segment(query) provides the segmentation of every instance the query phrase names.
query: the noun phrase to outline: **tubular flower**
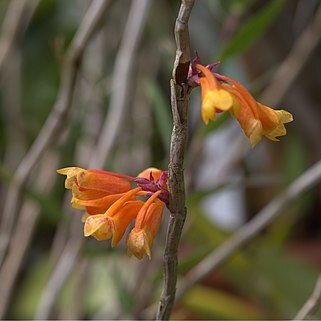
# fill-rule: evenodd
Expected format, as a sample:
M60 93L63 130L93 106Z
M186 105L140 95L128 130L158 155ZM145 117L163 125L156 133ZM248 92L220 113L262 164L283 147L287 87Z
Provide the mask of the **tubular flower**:
M277 137L286 135L286 129L284 124L293 121L293 116L288 112L284 110L275 110L256 101L252 95L240 84L236 81L226 76L220 75L220 78L224 81L231 83L232 85L225 84L224 87L236 96L241 106L241 110L237 118L237 119L246 135L250 140L252 146L254 147L261 139L264 136L273 141L278 141Z
M138 200L130 201L133 197L137 195L142 189L138 187L128 192L119 199L112 205L108 209L104 214L93 215L88 217L85 222L84 231L84 235L87 237L92 235L98 240L106 240L112 237L112 247L114 247L122 238L126 230L129 225L136 217L139 211L144 203Z
M110 172L95 170L87 170L77 167L67 167L56 171L60 174L67 175L65 182L65 187L72 190L72 194L73 196L71 201L73 208L84 209L91 215L105 212L111 204L112 204L126 193L132 189L132 187L129 181L135 179Z
M275 110L256 101L252 95L240 84L236 81L226 76L210 72L214 64L205 67L199 64L199 59L197 55L196 63L193 62L191 66L190 78L188 80L193 88L199 83L202 90L202 116L206 125L209 119L215 120L216 113L228 110L232 116L236 118L244 132L249 139L253 148L261 139L264 136L273 141L278 141L278 137L286 134L286 130L284 124L293 121L292 115L288 112L284 110ZM198 69L202 73L197 73Z
M159 229L161 223L162 215L165 204L157 198L162 191L158 191L151 196L146 202L140 210L137 216L135 226L131 231L128 236L127 240L128 250L128 255L135 255L138 259L142 259L145 253L151 260L151 249L153 245L154 239Z
M196 64L195 67L202 72L204 76L199 79L202 91L202 116L203 120L207 125L209 120L216 120L216 113L218 113L229 110L233 115L237 116L239 112L239 104L234 95L232 94L222 86L210 70L200 64Z
M84 233L85 237L92 236L99 240L103 240L112 239L111 244L113 247L119 243L126 231L129 225L137 218L137 222L141 222L143 214L147 211L150 223L144 230L146 236L146 253L150 258L153 241L159 228L164 207L168 203L167 172L152 168L147 169L138 175L138 177L134 177L98 170L87 170L77 167L68 167L56 171L60 174L66 175L65 187L72 190L72 198L71 202L73 207L86 210L84 223ZM140 259L144 256L138 251L128 251ZM146 199L145 202L141 200L142 197Z

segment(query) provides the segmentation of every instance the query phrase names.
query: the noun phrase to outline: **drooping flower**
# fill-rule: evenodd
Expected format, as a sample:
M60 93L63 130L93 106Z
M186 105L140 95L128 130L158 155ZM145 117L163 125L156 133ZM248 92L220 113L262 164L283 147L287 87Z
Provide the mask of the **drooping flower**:
M286 135L286 129L284 124L293 121L293 116L288 112L284 110L275 110L256 101L252 95L239 83L233 79L226 76L220 75L220 78L224 81L228 82L232 85L225 84L224 87L236 96L241 106L241 110L237 118L237 119L246 135L250 140L252 146L254 147L261 139L264 136L273 141L278 141L277 137Z
M233 117L237 119L244 132L249 139L253 147L261 140L262 136L266 136L269 140L278 141L278 137L286 134L286 130L284 124L292 121L293 117L290 113L284 110L275 110L256 101L254 98L243 86L233 79L226 76L211 72L212 66L205 67L197 63L194 67L202 72L202 74L193 74L193 83L197 83L194 77L198 76L200 85L202 90L202 116L206 125L209 119L215 120L216 113L224 111L229 111Z
M97 214L105 212L111 204L112 204L124 194L132 189L130 182L133 178L123 175L97 170L87 170L77 167L67 167L56 171L60 174L67 175L65 182L65 187L72 190L72 194L73 196L71 201L73 208L84 209L90 214Z
M98 170L87 170L77 167L68 167L56 171L60 174L66 175L65 187L72 190L73 196L71 202L73 207L86 210L84 229L84 236L92 236L99 240L103 240L112 239L111 245L113 247L119 243L131 223L138 217L136 221L140 222L147 209L149 219L149 223L144 230L148 246L145 252L150 258L153 241L158 231L164 207L168 203L167 172L154 168L147 169L139 174L138 177L134 177ZM138 251L128 251L140 259L144 256ZM142 196L146 201L141 200Z
M159 229L161 223L162 215L165 204L157 198L162 191L158 191L151 196L146 202L140 210L137 216L135 226L131 231L128 236L127 240L128 250L129 255L134 255L141 260L145 254L151 259L151 249L153 245L154 239Z
M196 64L196 68L200 70L204 75L204 77L200 77L200 83L202 91L202 117L205 124L208 124L209 120L216 120L216 113L218 113L229 110L233 115L237 116L239 112L239 104L234 95L232 94L222 86L210 70L199 64Z
M94 236L98 240L106 240L112 237L112 247L114 247L122 238L127 228L130 224L136 217L139 211L144 203L139 200L132 200L142 189L138 187L128 192L119 199L112 205L108 209L105 213L101 214L95 215L90 216L86 219L84 227L84 234L86 237L90 236Z

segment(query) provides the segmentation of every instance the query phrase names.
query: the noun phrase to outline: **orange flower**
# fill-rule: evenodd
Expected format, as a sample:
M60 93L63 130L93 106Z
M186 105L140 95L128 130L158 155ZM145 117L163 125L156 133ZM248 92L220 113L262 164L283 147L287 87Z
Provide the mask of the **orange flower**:
M237 116L239 112L239 104L234 95L224 88L215 77L212 72L205 67L199 64L197 64L194 66L202 72L204 76L199 79L202 91L202 117L205 124L208 124L209 120L216 120L216 113L218 113L229 110L233 115Z
M112 238L111 246L113 247L119 243L130 224L137 218L135 228L129 240L133 240L136 236L136 241L129 241L129 252L141 259L145 252L150 258L153 242L159 228L164 207L168 203L167 172L162 171L155 168L149 168L139 174L137 178L114 173L96 170L87 170L77 167L69 167L58 170L57 172L67 176L65 183L65 187L72 190L73 196L71 202L74 208L85 209L87 212L84 218L85 223L84 228L84 236L94 236L97 240L105 240ZM147 198L146 202L136 198L143 197ZM132 184L137 184L136 188L132 188ZM136 234L136 231L141 233Z
M275 110L256 101L253 97L243 86L233 79L229 78L230 77L220 75L220 78L224 81L231 83L232 85L225 84L224 87L233 94L234 94L240 103L241 109L237 119L246 135L250 140L252 146L254 147L261 139L264 136L273 141L278 141L277 137L285 135L286 131L284 124L293 121L293 116L288 112L284 110Z
M95 214L104 213L109 207L112 204L126 193L132 189L131 185L128 181L136 179L130 177L108 172L96 170L87 170L77 167L70 167L57 170L59 174L67 175L65 182L65 187L72 190L73 197L71 201L73 208L84 209L90 214Z
M135 226L132 230L128 236L127 240L128 252L129 255L135 255L138 259L142 259L145 253L151 260L151 249L153 245L154 239L159 229L161 223L162 215L165 204L157 198L160 193L160 190L151 196L146 202L140 210L137 216Z
M233 79L223 75L214 74L210 71L211 65L207 68L197 63L191 67L201 71L203 75L198 74L202 92L202 116L206 125L210 119L215 121L216 113L224 111L229 111L233 117L237 119L244 132L249 139L253 147L261 140L262 136L266 136L269 140L278 141L278 137L286 134L286 130L284 124L292 121L293 117L290 113L284 110L275 110L256 101L253 97L243 86ZM196 83L195 78L193 74L194 83Z
M112 237L112 248L120 241L129 225L135 218L142 207L144 203L139 200L129 201L134 197L142 190L138 187L128 192L114 203L104 214L93 215L88 217L86 220L84 228L84 233L85 237L93 235L97 240L106 240Z

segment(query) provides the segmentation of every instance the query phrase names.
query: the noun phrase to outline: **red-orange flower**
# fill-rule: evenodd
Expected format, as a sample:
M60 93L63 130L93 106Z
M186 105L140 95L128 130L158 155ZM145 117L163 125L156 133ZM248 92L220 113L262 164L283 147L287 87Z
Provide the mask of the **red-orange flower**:
M204 122L207 124L209 119L215 120L215 113L227 110L239 121L241 127L253 146L254 146L261 140L262 136L266 136L269 140L278 141L277 137L285 135L286 131L284 124L292 121L293 117L290 113L284 110L275 110L256 101L253 97L243 86L233 79L219 74L214 74L207 68L199 64L192 67L201 71L202 75L198 76L202 91L202 114Z
M84 209L90 214L97 214L105 212L111 204L112 204L126 193L132 189L132 187L129 180L135 180L133 178L109 172L97 170L87 170L77 167L67 167L56 171L60 174L67 175L65 182L65 187L72 190L73 197L71 201L73 208Z
M105 213L96 215L89 216L85 221L84 232L84 236L94 236L98 240L106 240L112 237L112 248L120 241L124 234L127 228L130 224L136 217L139 211L142 207L144 203L139 200L131 200L138 195L141 190L142 189L138 187L128 192L119 199L112 205L108 209Z
M241 110L237 118L237 119L246 135L250 140L252 146L255 146L261 139L264 136L273 141L278 141L277 137L286 135L286 129L284 124L293 121L293 116L288 112L284 110L275 110L256 101L253 97L243 86L233 79L221 75L220 78L224 81L231 83L232 85L225 84L224 87L229 91L236 96L241 106Z
M65 187L72 190L72 206L76 208L85 209L87 213L84 228L84 236L94 236L97 240L105 240L112 238L111 246L113 247L119 243L130 224L137 218L136 226L140 226L145 212L149 218L148 223L144 229L144 238L146 234L146 253L150 257L154 238L158 230L160 223L164 206L168 203L167 176L167 172L152 168L147 169L141 173L136 178L119 174L97 170L87 170L77 167L69 167L58 170L57 172L67 176L65 183ZM141 252L128 251L140 259L142 258ZM141 197L146 198L146 202L142 201Z
M160 194L160 190L151 196L146 202L140 210L137 216L135 226L131 231L128 236L127 240L128 250L129 255L135 255L138 259L142 259L145 253L151 260L151 249L153 245L154 239L159 229L161 223L162 215L165 204L156 197Z

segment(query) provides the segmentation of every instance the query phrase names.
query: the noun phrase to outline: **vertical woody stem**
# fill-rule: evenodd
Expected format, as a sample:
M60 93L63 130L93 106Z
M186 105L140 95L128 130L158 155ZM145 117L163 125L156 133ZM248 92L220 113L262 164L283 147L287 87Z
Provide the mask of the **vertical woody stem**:
M169 201L170 217L167 234L164 257L164 273L163 290L157 313L157 320L168 320L175 300L177 276L177 265L178 261L177 256L179 243L186 216L185 197L184 168L184 154L188 133L187 118L188 104L190 89L186 83L190 62L189 43L188 22L194 2L194 0L182 0L181 5L175 26L175 38L177 48L173 71L173 79L171 79L171 102L173 118L173 127L171 139L169 171L169 193L170 197Z

